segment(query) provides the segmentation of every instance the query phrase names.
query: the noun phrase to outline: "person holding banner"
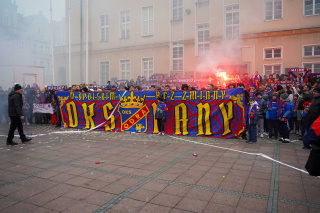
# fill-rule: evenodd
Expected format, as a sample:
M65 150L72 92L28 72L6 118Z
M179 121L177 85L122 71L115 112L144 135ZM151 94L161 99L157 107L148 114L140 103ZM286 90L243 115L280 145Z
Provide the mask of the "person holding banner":
M30 141L33 139L26 138L23 131L23 127L21 119L24 119L22 107L23 107L22 94L22 87L18 84L17 83L14 87L14 91L11 91L8 96L8 113L11 120L10 128L9 131L7 139L7 145L18 145L18 143L13 142L14 134L16 128L17 128L21 139L22 143L25 143Z
M164 123L166 122L167 113L168 109L164 101L163 97L159 96L158 99L157 108L156 112L155 117L157 120L157 121L159 132L158 134L163 135L165 135Z

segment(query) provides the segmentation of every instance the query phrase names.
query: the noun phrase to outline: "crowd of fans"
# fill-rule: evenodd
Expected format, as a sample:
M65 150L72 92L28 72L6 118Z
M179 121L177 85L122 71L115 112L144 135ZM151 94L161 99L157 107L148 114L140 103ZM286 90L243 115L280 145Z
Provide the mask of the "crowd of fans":
M261 137L268 134L270 138L278 139L282 137L282 141L288 139L283 126L289 124L288 131L292 134L296 134L301 140L304 133L316 118L318 118L320 113L320 92L319 88L320 84L320 79L315 75L306 76L303 72L296 74L292 73L283 77L276 74L262 77L256 72L250 79L246 73L241 79L238 75L232 75L221 83L219 83L222 78L214 76L207 80L206 86L193 85L186 83L174 85L177 75L167 82L163 80L149 79L149 81L140 76L137 80L115 82L112 86L110 81L105 85L97 85L96 82L90 85L82 84L59 88L64 91L83 92L108 91L120 91L124 90L137 91L156 91L163 90L167 91L174 90L211 90L228 89L240 87L244 89L247 109L247 127L250 131L250 122L257 125L255 134ZM39 124L54 124L59 128L61 125L61 115L59 111L59 103L56 95L56 91L51 88L40 88L36 83L31 86L26 84L23 88L23 112L25 118L23 122L26 126L32 123ZM8 95L12 89L3 90L0 86L0 122L10 123L8 115ZM53 104L54 114L45 114L33 113L33 103L40 104L48 103ZM257 115L254 115L256 119L251 120L254 107L249 102L256 105ZM282 108L288 109L290 113L285 113L281 116ZM304 148L310 148L309 144L305 144ZM154 84L146 87L151 82ZM246 138L246 133L243 137Z

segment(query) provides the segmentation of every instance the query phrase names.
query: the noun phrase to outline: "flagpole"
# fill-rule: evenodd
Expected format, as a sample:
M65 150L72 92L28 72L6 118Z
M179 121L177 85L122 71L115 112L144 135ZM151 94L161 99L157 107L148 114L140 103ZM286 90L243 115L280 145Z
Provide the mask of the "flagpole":
M55 60L54 62L54 51L53 36L53 28L52 13L52 0L50 0L50 4L51 20L51 47L52 51L51 49L52 59L52 84L55 85L55 77L54 72L55 74L54 64Z
M69 0L69 86L73 85L71 83L71 67L72 69L71 64L71 0Z
M88 53L88 36L89 28L88 30L89 24L89 0L87 0L86 5L87 3L86 8L86 17L87 15L86 20L86 84L89 84L89 75L88 70L89 66L88 62L89 64Z

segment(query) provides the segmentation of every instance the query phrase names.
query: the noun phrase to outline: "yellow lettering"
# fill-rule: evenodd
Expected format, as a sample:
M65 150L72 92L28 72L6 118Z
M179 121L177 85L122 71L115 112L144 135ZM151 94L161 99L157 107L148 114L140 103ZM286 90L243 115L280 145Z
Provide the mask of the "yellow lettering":
M167 98L167 95L168 93L169 92L165 91L164 90L163 95L164 100L168 99Z
M91 101L92 97L90 92L88 95L88 100Z
M87 94L85 93L83 93L83 100L86 100L87 98Z
M197 100L197 91L190 91L190 96L189 100Z
M140 119L140 118L139 114L137 114L135 115L136 119Z
M153 129L153 133L157 133L159 132L158 128L157 119L155 117L156 112L157 108L157 104L155 101L153 104L152 102L152 106L151 104L153 111L153 125L154 123Z
M70 99L72 99L73 101L74 97L74 93L72 92L70 92Z
M82 98L82 94L80 92L78 97L80 98L78 98L80 102Z
M143 110L141 111L143 115L147 114L147 111Z
M99 102L101 98L100 93L97 93L97 99Z
M221 90L221 94L222 96L221 100L224 100L224 95L225 97L226 91L225 90Z
M213 100L218 100L218 91L216 90L214 91L213 92Z
M204 99L203 98L203 91L201 89L200 94L200 100Z
M181 126L182 128L182 134L185 135L189 134L187 127L188 127L187 109L187 107L185 103L181 103L181 104L175 106L175 134L181 134ZM180 112L181 109L181 114Z
M206 96L205 100L210 100L211 98L211 96L210 91L206 91Z
M105 100L105 93L102 93L102 95L101 99L104 100Z
M223 123L224 133L223 131L222 136L227 136L225 135L231 134L232 131L230 129L230 122L234 117L234 106L232 101L230 101L226 104L222 103L219 105L220 110L222 114L223 119ZM227 105L227 110L226 108Z
M203 110L205 110L205 115L204 120L206 131L205 135L212 135L211 130L210 114L211 108L210 110L210 105L208 103L202 104L204 103L200 103L197 105L198 111L198 134L196 135L202 135L204 134L203 127Z
M184 95L183 94L182 100L186 100L187 91L183 91Z
M156 91L156 98L157 100L160 95L160 92L158 91Z
M134 119L130 119L129 122L132 124L135 122Z
M83 103L82 106L83 109L86 122L85 129L94 128L95 126L94 122L92 117L95 115L94 111L94 107L96 103L93 103L88 106L86 103ZM89 109L89 115L88 112L88 107Z
M115 100L115 94L116 93L112 92L110 94L110 99L111 101Z
M76 106L74 102L70 102L66 104L66 108L68 113L69 123L69 127L77 127L78 125L78 118Z
M115 129L115 117L113 114L111 117L110 116L108 112L109 111L107 110L112 111L114 108L110 102L108 103L107 104L103 106L103 111L105 120L108 121L109 118L110 117L110 124L112 126L110 126L107 124L104 126L106 131L109 131Z
M175 91L171 91L171 95L170 100L172 101L176 100L174 99Z

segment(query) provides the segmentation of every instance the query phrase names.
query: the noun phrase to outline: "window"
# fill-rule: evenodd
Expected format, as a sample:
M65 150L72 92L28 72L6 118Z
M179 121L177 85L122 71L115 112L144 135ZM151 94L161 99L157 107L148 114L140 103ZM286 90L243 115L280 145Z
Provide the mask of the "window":
M40 52L42 55L43 51L43 47L44 46L40 45Z
M120 60L120 64L121 78L123 80L130 80L130 60Z
M267 48L265 49L264 50L264 59L281 59L282 57L282 49L280 48Z
M265 20L272 20L281 19L282 17L282 0L266 0L265 3Z
M10 17L7 15L3 15L3 25L8 26L12 25L11 24L10 21Z
M143 74L143 76L145 76L147 80L152 74L153 76L153 64L154 66L153 58L142 58Z
M225 10L226 26L226 38L237 38L239 35L239 5L234 5L230 6L226 6Z
M36 52L37 47L36 49L36 44L33 44L32 49L32 53L36 53L37 51Z
M100 62L100 81L101 85L106 85L109 80L109 61L103 61L105 62Z
M120 14L120 21L121 39L126 39L130 38L130 11L128 10L124 11L121 11Z
M154 21L153 6L148 6L150 7L143 7L142 10L142 36L148 36L153 35L154 31Z
M109 15L101 15L100 18L100 41L108 41L109 39Z
M265 76L266 74L267 76L272 74L275 73L279 74L280 76L281 72L281 65L264 65Z
M197 32L198 50L198 55L201 56L205 55L210 49L210 34L209 23L204 23L206 24L200 24L197 26L198 34Z
M320 73L320 62L316 63L303 63L303 68L306 68L311 70L313 74L314 73Z
M179 42L173 42L172 55L173 60L172 67L173 65L172 70L175 71L183 71L183 42L181 41L177 41Z
M209 0L197 0L197 3L209 2Z
M183 1L181 0L172 0L172 20L182 20L183 18Z
M302 47L304 48L304 57L320 57L320 45L313 45L311 46L306 46Z
M309 15L315 15L320 14L320 0L304 0L304 15L308 16Z

